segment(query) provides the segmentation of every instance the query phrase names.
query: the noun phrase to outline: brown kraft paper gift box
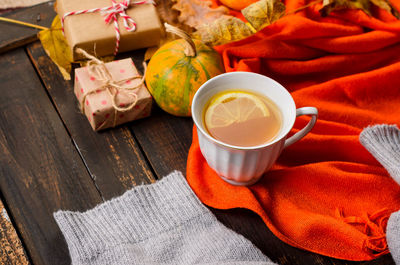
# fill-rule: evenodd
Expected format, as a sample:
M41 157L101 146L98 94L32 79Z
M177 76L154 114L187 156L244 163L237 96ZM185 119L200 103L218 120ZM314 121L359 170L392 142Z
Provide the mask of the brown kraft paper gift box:
M104 15L99 12L94 13L76 14L65 17L64 25L64 33L71 50L74 51L78 47L90 53L98 56L113 55L116 43L116 36L114 23L107 24L104 19ZM121 52L154 46L158 45L163 34L162 26L155 7L153 4L142 4L140 5L132 5L126 10L126 14L132 18L136 24L136 30L132 32L127 31L124 26L122 17L118 16L118 21L121 38L120 43L119 52ZM112 6L112 0L58 0L56 8L60 18L68 12L74 12L89 9ZM79 54L73 51L73 59L78 60L84 58Z
M112 104L112 97L105 88L104 82L99 80L94 76L90 74L87 67L83 67L75 69L75 81L74 92L80 104L84 104L83 109L86 116L90 124L95 131L111 127L134 120L146 117L150 115L152 104L152 98L144 84L132 91L123 89L117 92L116 101L116 105L123 108L128 106L134 102L135 98L131 93L137 94L137 101L133 108L124 112L120 111L116 111ZM141 83L141 78L133 79L131 77L140 76L131 58L111 62L104 64L115 82L119 83L122 88L134 87ZM86 94L91 91L94 93ZM84 99L85 93L87 97Z

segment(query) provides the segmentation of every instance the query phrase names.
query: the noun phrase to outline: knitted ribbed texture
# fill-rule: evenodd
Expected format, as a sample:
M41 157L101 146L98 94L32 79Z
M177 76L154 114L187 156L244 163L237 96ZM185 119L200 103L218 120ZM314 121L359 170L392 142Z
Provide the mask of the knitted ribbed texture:
M257 265L264 264L274 264L266 257L249 241L242 236L223 226L197 198L180 172L174 172L154 184L135 187L124 194L83 213L67 211L57 211L54 216L67 242L73 265L99 264L111 264L115 265L136 264L251 264Z
M378 125L366 128L365 128L360 135L360 141L365 148L382 164L396 182L400 185L400 130L394 125ZM387 241L391 254L397 265L400 265L400 210L391 215L388 221L386 232Z
M387 241L389 248L389 249L394 260L397 265L400 265L400 211L393 213L390 217L388 221L386 235Z
M360 135L360 142L385 168L397 183L400 185L400 132L396 125L376 125L369 127L365 128Z

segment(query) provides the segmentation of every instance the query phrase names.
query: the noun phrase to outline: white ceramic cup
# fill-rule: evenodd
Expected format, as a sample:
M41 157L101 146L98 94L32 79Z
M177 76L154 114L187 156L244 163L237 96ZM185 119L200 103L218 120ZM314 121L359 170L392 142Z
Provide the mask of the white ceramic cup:
M219 75L205 82L198 90L194 96L192 103L192 117L197 128L199 143L201 151L209 166L216 171L221 178L229 183L236 185L251 185L258 181L264 173L270 169L284 148L294 143L304 137L313 127L316 122L318 114L318 110L314 107L305 107L297 109L293 99L287 90L277 82L265 76L259 74L248 72L232 72ZM256 92L269 98L279 107L282 115L282 126L277 136L271 141L258 146L248 147L243 147L227 144L212 137L207 131L203 122L203 112L207 103L212 96L219 92L232 89ZM287 136L294 124L296 117L302 115L311 115L311 119L305 127L289 138Z

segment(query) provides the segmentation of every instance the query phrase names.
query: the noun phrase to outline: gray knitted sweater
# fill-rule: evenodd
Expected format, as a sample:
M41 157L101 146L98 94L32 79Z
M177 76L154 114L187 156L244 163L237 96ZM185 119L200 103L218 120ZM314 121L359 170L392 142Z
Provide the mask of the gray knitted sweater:
M216 218L197 198L180 172L174 172L154 184L139 186L128 191L120 197L113 199L83 213L64 211L57 211L54 216L66 239L73 265L96 265L169 264L178 265L201 264L252 265L270 265L274 264L265 256L247 239L222 225Z
M111 200L83 213L66 211L59 211L54 214L55 219L66 239L73 265L86 265L169 264L179 265L202 264L249 265L274 264L256 248L253 244L242 236L223 226L198 199L188 185L181 173L175 171L154 184L135 187L121 196ZM380 125L366 128L360 136L360 141L377 159L388 171L395 180L400 184L400 132L396 126ZM397 265L400 265L400 211L390 217L387 228L387 239L390 251Z

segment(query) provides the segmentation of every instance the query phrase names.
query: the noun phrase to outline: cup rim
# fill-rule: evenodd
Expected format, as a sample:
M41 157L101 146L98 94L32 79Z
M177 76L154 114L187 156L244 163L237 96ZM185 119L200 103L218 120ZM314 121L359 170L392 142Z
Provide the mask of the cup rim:
M251 75L267 79L282 88L283 93L288 95L290 100L293 104L294 108L294 113L296 113L296 106L292 96L290 94L285 87L278 82L266 76L257 73L241 71L237 71L235 72L230 72L221 74L211 78L201 85L199 89L196 92L193 98L191 107L192 119L196 125L196 129L200 131L203 135L213 142L224 147L232 149L241 150L253 150L262 149L266 147L270 146L284 139L293 127L295 121L296 115L289 121L289 125L286 130L279 134L283 135L282 136L271 141L265 143L261 145L253 146L239 146L228 144L217 139L216 139L203 130L202 126L199 126L199 122L194 118L195 114L195 106L200 93L207 85L217 79L225 77L231 75Z

